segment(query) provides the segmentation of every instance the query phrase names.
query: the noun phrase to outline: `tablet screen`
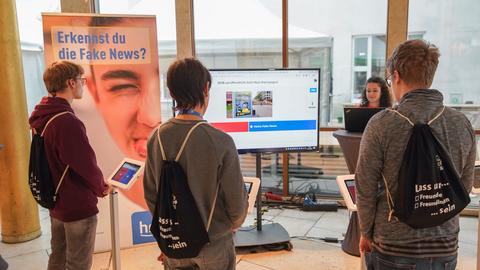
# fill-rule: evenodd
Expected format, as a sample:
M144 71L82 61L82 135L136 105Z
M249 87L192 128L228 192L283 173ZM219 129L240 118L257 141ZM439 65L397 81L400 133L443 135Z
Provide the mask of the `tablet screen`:
M352 178L352 180L345 180L345 184L349 193L350 197L351 198L353 203L356 204L356 193L355 182Z
M249 194L251 190L253 183L249 182L245 182L244 185L245 183L245 188L247 192L247 194Z
M127 162L124 162L120 168L114 175L112 178L112 180L119 182L126 185L132 180L132 178L140 168L140 166L138 165Z

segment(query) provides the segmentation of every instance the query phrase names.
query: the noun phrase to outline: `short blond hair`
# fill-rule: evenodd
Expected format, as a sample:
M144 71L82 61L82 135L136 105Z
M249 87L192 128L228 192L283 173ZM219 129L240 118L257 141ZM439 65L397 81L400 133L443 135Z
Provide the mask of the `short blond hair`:
M419 86L423 88L429 88L432 84L439 61L440 53L438 48L434 45L426 41L418 39L413 40L407 40L395 48L391 56L387 61L387 65L388 71L392 74L397 71L401 79L407 84Z

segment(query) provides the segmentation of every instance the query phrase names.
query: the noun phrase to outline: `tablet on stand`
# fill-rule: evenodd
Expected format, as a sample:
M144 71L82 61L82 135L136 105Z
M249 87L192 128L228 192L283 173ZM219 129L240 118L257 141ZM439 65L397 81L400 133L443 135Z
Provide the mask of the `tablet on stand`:
M111 235L113 270L121 270L120 261L119 217L118 212L118 193L116 188L126 189L128 190L134 183L142 173L144 168L144 162L139 161L127 158L124 158L111 176L107 179L107 183L111 184L114 188L110 194L110 213Z
M337 176L336 180L339 187L340 193L342 196L344 200L348 210L353 211L357 211L356 202L355 174L352 174L350 175L343 175Z
M253 211L257 197L257 196L259 189L260 184L260 180L259 178L249 177L244 177L245 188L247 192L248 196L248 204L249 202L248 209L248 213L254 212Z

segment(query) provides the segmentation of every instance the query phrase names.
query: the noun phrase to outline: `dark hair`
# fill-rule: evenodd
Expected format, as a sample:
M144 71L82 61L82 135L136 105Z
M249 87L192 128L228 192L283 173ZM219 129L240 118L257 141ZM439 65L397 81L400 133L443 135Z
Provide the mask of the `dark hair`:
M402 43L394 49L391 57L387 61L387 66L388 70L392 75L396 70L405 83L418 86L422 88L429 88L432 84L436 69L438 65L440 54L438 48L434 45L419 39L414 40L408 40Z
M210 89L211 84L211 75L207 68L198 60L194 58L186 58L177 60L170 65L167 72L167 86L169 89L171 97L176 101L176 110L185 109L192 109L198 105L204 106L205 102L204 90L207 83L208 83Z
M392 107L392 100L390 92L385 80L383 78L374 76L368 79L362 92L362 100L360 106L363 107L367 107L369 102L367 98L366 89L367 91L367 84L370 83L375 83L379 85L381 89L380 100L380 107Z
M45 71L43 75L43 79L48 92L54 96L59 92L63 91L67 86L67 80L71 79L75 79L75 78L84 74L84 69L80 65L67 61L61 61L57 62L53 62Z

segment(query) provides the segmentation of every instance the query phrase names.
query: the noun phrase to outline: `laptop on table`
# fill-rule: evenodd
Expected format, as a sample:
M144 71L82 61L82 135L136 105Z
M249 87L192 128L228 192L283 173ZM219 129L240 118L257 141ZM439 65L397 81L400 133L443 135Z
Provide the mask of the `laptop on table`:
M363 132L367 124L371 117L380 111L386 109L382 107L380 108L375 108L353 107L344 107L345 130L352 132Z

